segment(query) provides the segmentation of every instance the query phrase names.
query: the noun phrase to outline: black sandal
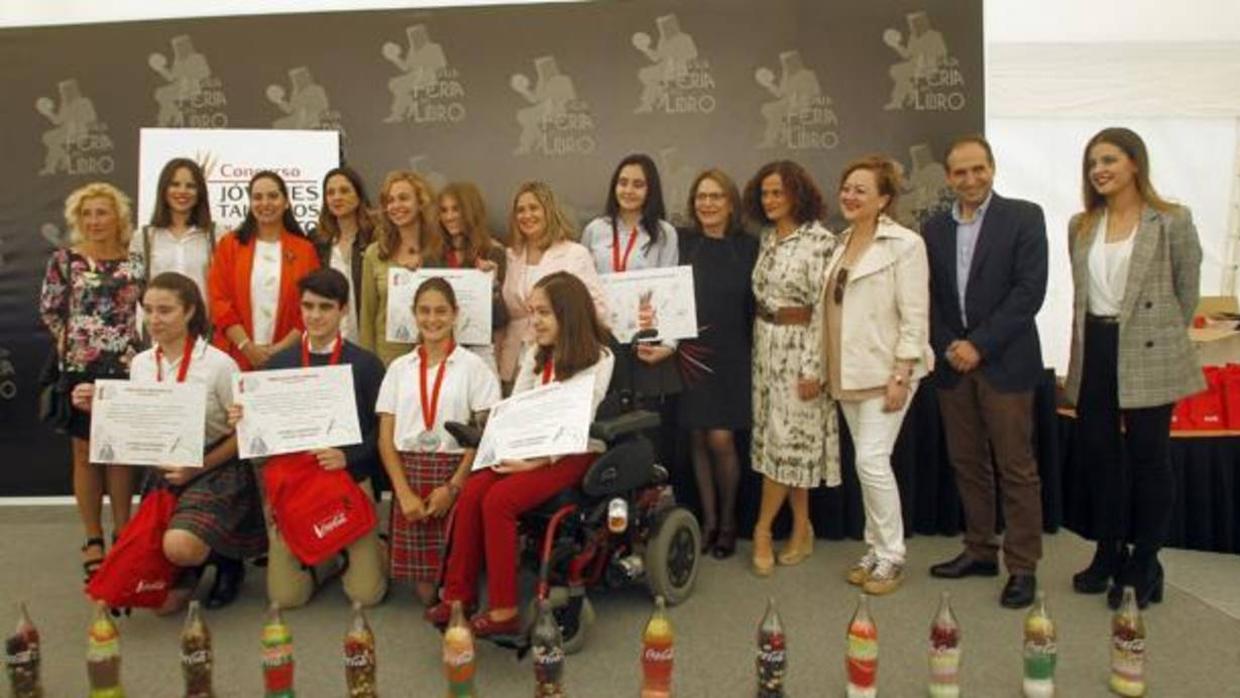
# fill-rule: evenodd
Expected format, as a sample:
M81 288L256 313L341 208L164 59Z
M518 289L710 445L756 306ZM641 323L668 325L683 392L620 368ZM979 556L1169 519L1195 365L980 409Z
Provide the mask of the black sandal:
M91 548L98 547L101 555L83 560L82 564L84 573L85 583L89 583L94 575L103 564L106 554L106 545L103 537L92 537L87 539L80 549L81 553L85 553Z

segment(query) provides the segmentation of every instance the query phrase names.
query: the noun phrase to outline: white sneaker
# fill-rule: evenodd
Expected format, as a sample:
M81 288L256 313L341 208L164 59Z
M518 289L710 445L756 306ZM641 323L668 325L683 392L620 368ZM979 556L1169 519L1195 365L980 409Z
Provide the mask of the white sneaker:
M879 558L873 549L869 549L846 573L846 578L849 584L860 586L866 582L875 566L878 562Z
M895 562L881 557L871 571L867 579L862 586L865 592L872 595L881 595L893 592L900 586L903 580L903 563Z

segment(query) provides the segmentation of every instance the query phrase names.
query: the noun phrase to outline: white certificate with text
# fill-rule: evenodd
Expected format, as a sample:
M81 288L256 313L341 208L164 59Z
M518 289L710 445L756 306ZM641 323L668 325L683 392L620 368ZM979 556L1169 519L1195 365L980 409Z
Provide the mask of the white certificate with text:
M601 275L600 280L605 294L610 315L609 326L619 342L628 343L641 327L640 315L648 315L652 326L658 333L656 339L665 340L696 338L698 333L693 271L691 265L674 267L647 269Z
M495 274L474 269L421 269L414 271L399 267L391 267L388 276L386 341L397 343L416 343L418 335L412 308L416 289L428 278L441 277L453 288L459 308L455 332L455 342L464 345L492 345L492 291Z
M204 454L206 387L197 383L152 383L101 379L96 381L91 408L90 461L94 463L153 466L202 467Z
M491 410L473 465L474 470L491 467L505 460L529 459L586 452L588 446L593 400L594 370L588 370L564 382L556 382L514 395L496 404Z
M240 458L259 457L362 443L362 436L358 419L351 366L343 365L269 370L236 374L233 379L234 400L243 407L243 419L236 425Z

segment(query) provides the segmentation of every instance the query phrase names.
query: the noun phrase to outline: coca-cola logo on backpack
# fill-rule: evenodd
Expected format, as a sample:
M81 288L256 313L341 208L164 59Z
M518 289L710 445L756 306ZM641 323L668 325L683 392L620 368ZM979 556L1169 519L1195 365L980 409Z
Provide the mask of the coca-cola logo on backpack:
M178 567L168 560L163 551L163 537L174 512L177 500L175 495L167 489L155 489L144 497L137 513L126 526L87 586L86 593L92 598L115 608L127 607L156 608L163 604L180 571Z
M276 526L290 551L304 564L315 565L329 559L374 528L377 520L373 505L362 489L356 484L345 470L324 470L309 452L273 456L262 468L265 489Z

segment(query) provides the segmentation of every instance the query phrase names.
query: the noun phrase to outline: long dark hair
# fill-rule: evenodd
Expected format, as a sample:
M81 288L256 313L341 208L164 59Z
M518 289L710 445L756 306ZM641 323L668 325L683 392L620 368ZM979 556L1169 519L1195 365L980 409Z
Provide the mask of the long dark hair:
M798 225L811 221L821 220L827 211L821 191L808 172L799 164L790 160L781 160L768 163L761 168L746 185L743 196L745 213L749 219L759 226L774 224L767 217L761 202L762 181L773 174L779 175L785 196L792 201L791 215Z
M169 291L175 295L185 311L192 311L187 328L189 339L206 338L209 332L210 324L202 294L195 282L186 276L177 272L168 271L158 274L148 282L144 293L153 289Z
M339 238L340 230L338 220L326 204L328 183L331 178L338 175L346 178L356 193L358 200L358 207L354 213L357 223L357 236L355 245L364 249L373 240L376 223L372 204L369 198L361 175L351 167L342 165L328 171L322 181L322 195L323 199L314 235L315 239L319 244L334 245Z
M584 283L576 276L568 272L560 271L545 276L536 283L534 288L543 290L548 297L558 325L558 335L553 347L540 346L536 355L535 370L539 372L548 360L553 361L555 374L560 381L565 380L597 363L608 343L609 337L597 315L593 301Z
M193 208L189 213L188 224L210 233L213 223L210 207L209 193L203 172L199 164L190 158L178 157L168 161L161 170L158 179L155 207L150 220L150 225L160 228L168 228L172 223L172 214L167 201L167 192L177 171L183 168L189 170L198 192L197 199Z
M615 232L620 209L616 189L621 170L626 166L635 164L641 167L647 184L647 191L641 213L641 224L651 238L646 250L656 243L661 230L661 221L667 217L660 177L656 164L647 154L630 154L622 159L613 172L609 187L605 212Z
M492 245L493 237L489 228L484 201L478 188L473 182L453 182L446 185L439 193L436 199L436 207L445 198L452 198L459 208L465 231L466 244L461 261L463 266L471 267L479 257L485 258ZM438 224L441 230L445 250L453 250L452 238L440 220Z
M247 191L252 199L254 184L261 179L269 179L275 183L290 206L284 210L282 224L284 229L305 238L305 233L292 211L290 195L286 182L278 173L268 170L264 170L253 175L247 186ZM247 246L258 231L258 223L251 210L247 209L246 217L235 233L240 243Z

